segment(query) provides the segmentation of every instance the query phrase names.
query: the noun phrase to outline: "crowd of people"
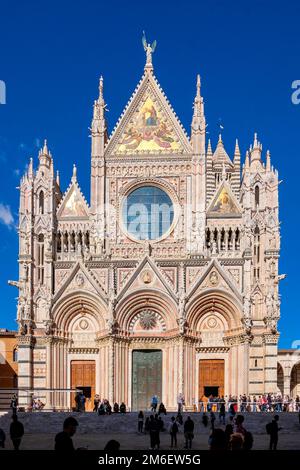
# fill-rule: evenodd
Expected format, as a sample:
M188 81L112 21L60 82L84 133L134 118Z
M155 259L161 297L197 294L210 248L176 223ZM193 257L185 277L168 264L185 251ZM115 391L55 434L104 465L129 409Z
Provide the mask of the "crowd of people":
M94 399L94 406L93 411L99 414L100 415L111 415L113 411L113 413L118 413L125 414L126 412L126 406L124 402L123 402L119 405L116 401L113 406L113 408L110 404L108 399L101 399L99 395L97 394Z
M300 398L297 394L296 398L292 398L287 395L283 396L280 394L269 394L271 393L257 396L240 395L239 397L230 395L228 396L215 397L211 396L210 397L202 396L198 403L194 403L194 409L199 412L214 411L219 412L222 405L225 406L225 411L228 412L266 412L273 412L277 413L282 412L300 412ZM178 409L180 405L178 402Z

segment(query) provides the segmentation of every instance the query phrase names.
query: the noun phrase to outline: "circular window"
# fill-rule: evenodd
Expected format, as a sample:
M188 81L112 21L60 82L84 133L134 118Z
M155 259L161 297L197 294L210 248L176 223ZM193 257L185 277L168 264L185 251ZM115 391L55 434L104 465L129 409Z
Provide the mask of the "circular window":
M153 240L161 238L164 234L168 232L174 220L174 210L172 201L166 192L155 186L143 186L132 191L124 200L122 211L123 223L128 233L138 240Z

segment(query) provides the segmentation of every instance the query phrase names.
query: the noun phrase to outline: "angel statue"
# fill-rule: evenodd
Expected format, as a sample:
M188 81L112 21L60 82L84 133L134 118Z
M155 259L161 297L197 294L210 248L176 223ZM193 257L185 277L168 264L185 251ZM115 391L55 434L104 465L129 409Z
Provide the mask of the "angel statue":
M146 53L146 66L152 66L152 54L153 54L155 50L157 45L157 41L155 39L152 44L153 45L148 44L146 38L145 31L143 31L142 43L145 51Z

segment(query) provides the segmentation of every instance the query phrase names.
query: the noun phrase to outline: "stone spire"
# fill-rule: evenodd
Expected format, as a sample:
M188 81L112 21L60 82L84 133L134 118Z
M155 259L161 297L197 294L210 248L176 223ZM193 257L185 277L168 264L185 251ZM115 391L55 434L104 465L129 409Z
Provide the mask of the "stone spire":
M105 116L106 105L105 103L103 91L104 85L103 77L101 76L99 80L99 95L98 99L94 101L93 116L91 128L92 144L92 157L98 157L104 155L104 146L106 142L107 138L107 128Z
M73 170L72 179L72 183L76 182L77 180L77 168L75 164L73 164Z
M254 137L253 147L250 147L251 162L255 161L256 160L261 160L261 157L262 145L257 139L257 132L256 134L255 132Z
M271 159L270 152L271 151L267 150L266 157L266 171L271 171Z
M52 157L51 153L48 149L47 141L45 138L43 148L40 149L39 154L39 158L40 166L45 166L49 169L52 164Z
M238 139L236 139L234 154L233 162L234 166L234 172L231 178L231 181L233 189L238 193L239 192L240 184L240 179L241 175L240 174L241 156L238 141Z
M197 76L196 89L196 94L194 100L193 111L193 115L191 127L191 140L195 154L205 154L205 131L206 125L204 113L204 106L203 99L201 95L201 81L199 73Z

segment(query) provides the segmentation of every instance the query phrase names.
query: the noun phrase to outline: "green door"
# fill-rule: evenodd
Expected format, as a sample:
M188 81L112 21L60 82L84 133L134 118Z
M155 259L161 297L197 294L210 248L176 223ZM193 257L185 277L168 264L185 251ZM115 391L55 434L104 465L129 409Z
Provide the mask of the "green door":
M151 399L153 395L157 395L160 404L162 393L162 350L134 350L132 354L132 410L134 411L145 410L150 408Z

